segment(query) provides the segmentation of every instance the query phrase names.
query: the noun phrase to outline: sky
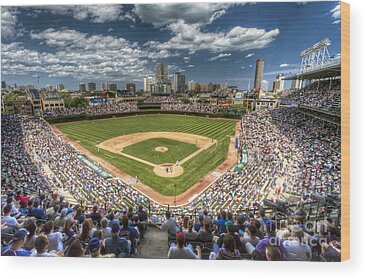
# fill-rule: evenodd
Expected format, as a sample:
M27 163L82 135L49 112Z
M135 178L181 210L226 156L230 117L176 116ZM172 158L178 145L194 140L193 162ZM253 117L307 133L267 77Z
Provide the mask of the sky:
M340 53L340 2L330 1L320 2L282 2L270 3L262 2L224 3L179 3L120 5L66 5L1 7L1 80L12 86L16 83L18 85L34 84L36 88L63 83L69 90L78 89L79 83L95 82L98 90L102 82L116 83L119 89L124 89L125 83L136 83L139 90L143 87L143 77L154 76L154 68L157 63L169 64L169 75L182 71L186 76L186 81L224 83L246 89L249 81L253 84L256 60L263 57L265 63L263 79L268 81L270 87L277 74L283 72L286 76L297 72L300 67L300 52L315 43L326 37L332 40L328 50L332 56ZM40 76L40 86L36 81Z

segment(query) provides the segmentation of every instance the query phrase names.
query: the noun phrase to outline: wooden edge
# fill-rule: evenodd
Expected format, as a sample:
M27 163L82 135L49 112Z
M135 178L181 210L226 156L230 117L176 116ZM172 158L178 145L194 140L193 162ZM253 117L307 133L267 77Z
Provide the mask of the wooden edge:
M341 117L341 185L341 260L344 261L350 258L350 4L341 1Z

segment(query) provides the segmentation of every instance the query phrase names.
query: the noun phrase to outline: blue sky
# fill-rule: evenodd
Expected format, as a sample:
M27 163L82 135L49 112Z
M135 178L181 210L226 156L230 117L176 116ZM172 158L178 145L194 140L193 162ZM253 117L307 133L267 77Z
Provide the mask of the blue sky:
M1 30L2 56L1 63L2 79L11 85L37 84L36 75L40 76L41 87L62 83L69 89L77 89L80 82L96 82L98 89L103 81L117 83L119 89L124 88L125 83L134 82L141 89L144 76L154 75L154 68L157 63L168 63L170 75L179 70L185 73L187 81L225 83L246 89L249 78L253 82L256 59L261 58L265 60L264 79L269 81L269 87L278 73L290 74L296 72L300 65L300 52L325 37L331 38L330 54L340 54L340 2L325 2L253 3L188 3L174 4L170 3L150 5L103 5L2 7L1 14L2 26Z

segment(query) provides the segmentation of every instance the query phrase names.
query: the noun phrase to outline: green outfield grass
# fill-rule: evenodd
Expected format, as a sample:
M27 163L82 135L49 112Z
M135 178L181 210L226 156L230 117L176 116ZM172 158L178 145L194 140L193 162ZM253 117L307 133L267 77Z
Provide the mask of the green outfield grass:
M153 138L134 144L128 146L123 149L123 153L136 157L155 164L171 163L175 164L177 160L180 161L198 149L196 145L164 138ZM155 147L163 146L168 148L168 150L164 152L155 151Z
M57 126L69 139L77 141L92 153L100 157L133 177L138 176L139 180L162 194L174 196L174 185L177 184L176 188L177 194L182 193L219 165L226 159L228 152L230 136L234 135L235 121L231 120L215 119L196 117L165 115L146 115L140 116L110 119L96 121L59 124ZM142 132L177 132L201 135L217 140L218 144L211 147L201 152L196 156L182 165L184 169L184 173L178 177L170 178L165 178L155 175L152 167L121 155L116 154L102 149L98 150L96 145L108 139L123 135L132 134Z

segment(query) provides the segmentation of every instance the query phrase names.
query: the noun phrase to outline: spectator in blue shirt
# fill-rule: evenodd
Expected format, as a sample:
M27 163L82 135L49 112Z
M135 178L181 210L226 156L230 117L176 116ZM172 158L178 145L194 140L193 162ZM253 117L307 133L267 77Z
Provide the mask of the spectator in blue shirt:
M123 237L131 241L132 246L132 250L133 252L136 247L139 239L139 233L134 227L130 226L129 225L129 220L126 214L122 218L122 227L119 232L119 236L122 237Z
M22 228L15 232L15 233L12 239L13 240L12 244L5 248L2 253L2 256L31 256L32 252L25 249L23 247L26 241L26 236L28 235L28 231L26 229Z

